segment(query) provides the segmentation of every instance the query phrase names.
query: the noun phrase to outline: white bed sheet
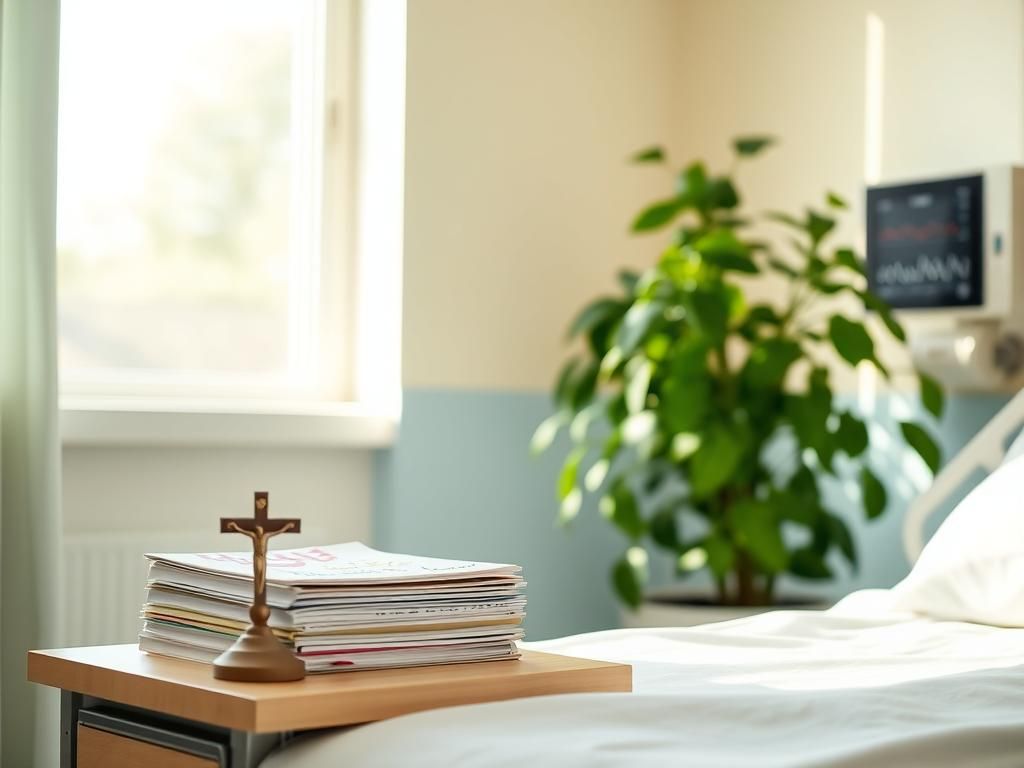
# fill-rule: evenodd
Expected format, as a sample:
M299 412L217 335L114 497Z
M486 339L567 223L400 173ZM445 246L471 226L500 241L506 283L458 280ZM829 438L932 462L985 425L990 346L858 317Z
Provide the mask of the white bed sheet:
M892 610L887 590L857 592L827 612L785 611L691 629L613 630L527 645L535 649L634 664L634 693L561 695L436 710L302 739L264 761L263 768L327 768L357 766L508 766L518 768L550 766L701 766L731 768L783 766L971 766L975 768L1024 766L1024 630L925 619Z

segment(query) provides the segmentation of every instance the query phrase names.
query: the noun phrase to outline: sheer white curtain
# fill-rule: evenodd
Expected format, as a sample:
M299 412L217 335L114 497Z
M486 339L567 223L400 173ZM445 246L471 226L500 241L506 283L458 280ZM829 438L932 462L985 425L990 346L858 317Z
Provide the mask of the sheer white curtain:
M61 532L59 505L60 473L57 397L55 282L55 210L59 0L0 0L0 764L11 767L56 765L57 732L53 694L25 682L26 650L58 644L60 631Z

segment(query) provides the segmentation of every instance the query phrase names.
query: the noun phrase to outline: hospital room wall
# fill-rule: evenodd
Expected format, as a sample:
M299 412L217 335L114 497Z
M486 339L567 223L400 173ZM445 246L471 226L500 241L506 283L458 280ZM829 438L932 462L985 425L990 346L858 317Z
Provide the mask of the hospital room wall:
M581 303L612 286L617 268L649 264L662 240L627 236L628 220L639 206L663 193L669 181L658 169L628 167L625 156L642 145L664 141L679 163L694 156L725 163L728 137L749 131L780 136L780 146L741 171L750 208L793 207L818 200L825 186L849 198L854 208L840 235L856 244L865 172L880 171L883 177L945 171L1023 158L1022 16L1020 0L978 3L910 1L822 3L813 0L595 3L584 0L527 0L515 3L433 0L409 5L405 253L403 301L403 415L397 444L375 458L373 539L384 548L521 562L531 583L528 628L534 639L615 625L617 617L606 568L624 543L586 506L576 528L562 532L553 527L555 458L529 459L526 445L535 424L549 412L547 390L566 350L562 331ZM862 585L889 586L907 570L899 545L901 504L914 488L914 472L905 473L899 459L889 474L893 503L888 517L868 525L849 513L863 553L860 574L827 586L832 595ZM994 396L955 396L939 431L950 454L1006 400ZM919 410L913 394L880 392L871 402L849 377L843 390L882 417ZM882 34L881 90L869 86L868 14Z

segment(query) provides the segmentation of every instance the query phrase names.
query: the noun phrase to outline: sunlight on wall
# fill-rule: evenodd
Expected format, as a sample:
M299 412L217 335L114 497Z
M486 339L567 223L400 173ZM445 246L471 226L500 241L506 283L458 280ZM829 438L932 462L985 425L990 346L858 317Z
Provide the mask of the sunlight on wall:
M867 184L876 184L881 180L882 166L883 104L884 94L884 25L880 17L872 12L866 16L865 77L865 100L864 179Z

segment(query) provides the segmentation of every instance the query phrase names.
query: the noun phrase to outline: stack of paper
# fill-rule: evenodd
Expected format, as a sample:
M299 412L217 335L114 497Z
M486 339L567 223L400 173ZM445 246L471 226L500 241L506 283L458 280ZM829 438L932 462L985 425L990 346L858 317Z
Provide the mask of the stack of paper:
M305 662L307 672L326 672L518 658L526 600L519 566L439 559L379 552L356 542L319 547L270 551L267 566L267 603L271 607L270 628ZM143 651L211 663L249 624L248 610L253 594L252 556L248 553L209 553L205 554L151 554L140 646Z

